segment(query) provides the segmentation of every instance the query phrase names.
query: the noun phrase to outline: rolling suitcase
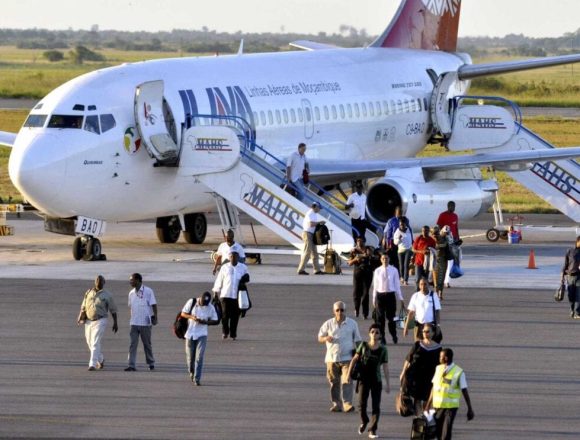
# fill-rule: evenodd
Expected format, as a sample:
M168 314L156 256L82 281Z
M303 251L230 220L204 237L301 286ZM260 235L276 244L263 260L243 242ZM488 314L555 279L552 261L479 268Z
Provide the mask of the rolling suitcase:
M332 243L331 238L328 242L326 250L324 256L324 272L328 274L341 274L341 265L342 261L340 257L336 251L332 249Z
M414 418L412 423L411 440L430 440L436 438L436 427L435 423L429 423L424 416L420 416Z

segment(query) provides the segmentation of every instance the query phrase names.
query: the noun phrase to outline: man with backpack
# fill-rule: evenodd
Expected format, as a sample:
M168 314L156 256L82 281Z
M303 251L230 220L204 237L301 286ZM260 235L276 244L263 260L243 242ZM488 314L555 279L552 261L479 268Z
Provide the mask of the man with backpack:
M306 212L303 222L303 231L302 236L304 245L299 266L297 272L300 275L309 275L305 270L305 266L312 257L314 270L316 275L322 275L323 273L320 268L318 257L317 248L314 242L314 235L316 226L324 224L325 222L318 214L321 208L319 202L313 202L311 205L311 209Z
M185 345L187 365L191 380L196 386L201 386L201 377L205 350L207 342L208 330L208 325L216 325L219 321L218 316L215 308L211 303L212 296L210 292L204 292L200 298L191 298L184 306L181 313L182 317L188 319L188 328L185 334Z

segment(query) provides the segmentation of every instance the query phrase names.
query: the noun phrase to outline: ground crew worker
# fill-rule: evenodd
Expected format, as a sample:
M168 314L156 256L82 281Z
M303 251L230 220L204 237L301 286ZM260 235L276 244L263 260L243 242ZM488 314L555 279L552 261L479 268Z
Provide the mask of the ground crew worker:
M460 397L462 393L468 407L467 416L468 422L474 418L474 413L467 388L467 384L463 370L457 365L453 363L453 351L448 348L444 348L440 354L440 365L437 366L432 382L433 386L427 405L427 409L432 407L436 409L435 418L437 426L437 440L451 440L452 436L452 428L455 416L459 407Z

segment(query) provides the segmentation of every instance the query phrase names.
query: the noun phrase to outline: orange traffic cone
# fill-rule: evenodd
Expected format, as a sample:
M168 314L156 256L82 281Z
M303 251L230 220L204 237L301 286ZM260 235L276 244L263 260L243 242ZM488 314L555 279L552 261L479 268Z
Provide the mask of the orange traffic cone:
M533 248L532 250L531 248L529 256L529 260L528 264L527 269L537 269L535 262L535 256Z

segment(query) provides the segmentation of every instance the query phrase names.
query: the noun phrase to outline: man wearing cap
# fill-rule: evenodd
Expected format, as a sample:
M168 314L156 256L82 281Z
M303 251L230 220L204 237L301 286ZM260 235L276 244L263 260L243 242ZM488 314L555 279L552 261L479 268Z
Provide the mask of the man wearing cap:
M239 257L237 252L230 251L228 263L222 265L216 279L212 291L219 294L223 312L222 317L222 339L230 338L235 341L237 337L237 328L240 314L240 310L238 304L238 292L240 282L247 283L251 280L246 265L238 262Z
M366 212L366 207L367 197L363 192L363 186L361 182L356 182L355 191L348 198L346 204L346 208L351 209L350 213L353 239L356 241L358 236L365 237L367 227Z
M305 266L312 257L314 270L316 275L320 275L324 273L320 270L316 245L314 243L314 233L317 225L326 223L318 214L320 210L320 204L317 202L313 202L310 209L305 214L303 222L303 231L302 236L304 245L299 266L297 271L299 275L309 275L305 270Z
M305 184L304 179L305 174L307 175L309 168L306 156L305 157L306 144L300 143L296 151L289 156L287 162L286 174L288 180L296 191L296 197L299 201L303 199L305 190L304 185Z

